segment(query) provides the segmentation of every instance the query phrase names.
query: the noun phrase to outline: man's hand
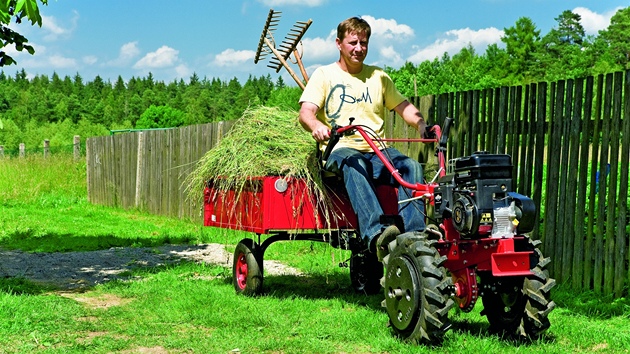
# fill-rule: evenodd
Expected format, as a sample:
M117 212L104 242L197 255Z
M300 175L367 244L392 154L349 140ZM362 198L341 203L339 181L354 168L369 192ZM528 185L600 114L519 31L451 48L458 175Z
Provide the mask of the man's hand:
M425 123L425 131L423 135L421 135L423 138L428 139L435 139L437 138L434 127L436 125L426 125Z
M322 125L316 128L312 131L312 137L318 142L322 142L327 141L330 137L330 129L326 126L322 124Z
M308 102L301 102L301 108L299 114L299 119L300 123L305 130L311 132L313 138L318 142L322 142L327 141L330 137L330 128L323 123L317 119L316 115L319 108L318 106L312 103Z
M420 137L424 137L423 138L427 135L427 124L421 117L417 124L417 128L419 133L420 133Z

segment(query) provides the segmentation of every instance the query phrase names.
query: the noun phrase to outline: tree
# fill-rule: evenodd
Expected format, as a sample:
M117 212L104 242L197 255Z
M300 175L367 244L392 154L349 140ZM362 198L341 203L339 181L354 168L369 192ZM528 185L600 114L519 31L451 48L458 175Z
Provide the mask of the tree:
M505 34L500 40L506 44L506 50L510 59L509 63L511 72L515 80L520 81L531 77L531 70L535 64L534 55L540 42L540 31L536 29L535 25L531 19L527 17L520 17L517 21L514 27L504 29Z
M583 54L585 39L585 31L580 22L581 16L568 10L564 10L560 16L554 19L558 22L558 27L552 28L549 33L542 38L539 50L535 55L537 64L534 69L535 77L540 80L557 81L555 80L587 76L590 65L585 60L589 59Z
M611 18L611 22L608 28L599 32L599 38L603 43L606 57L610 59L617 67L625 69L630 68L630 7L625 8L620 10Z
M24 19L30 20L31 25L37 25L41 27L42 23L42 19L39 10L37 0L0 0L0 49L9 45L14 45L16 50L21 51L25 50L32 55L35 51L31 45L26 44L29 40L22 35L7 27L11 20L15 19L16 23L20 23ZM12 57L6 54L6 51L0 50L0 67L7 65L15 64L16 62ZM39 0L42 4L47 5L48 0Z
M147 108L136 123L136 128L139 129L164 128L177 127L182 125L184 121L184 112L167 106L158 106L152 105L148 108Z

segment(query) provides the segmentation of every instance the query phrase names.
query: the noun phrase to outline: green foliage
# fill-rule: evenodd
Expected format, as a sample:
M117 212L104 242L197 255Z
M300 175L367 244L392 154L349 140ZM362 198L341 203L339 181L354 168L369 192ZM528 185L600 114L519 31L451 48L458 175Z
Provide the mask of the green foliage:
M37 0L0 0L0 49L8 45L13 45L17 51L21 51L25 50L32 55L35 51L31 45L28 45L28 39L19 33L8 27L13 17L18 24L24 19L30 20L32 26L36 24L41 27L42 23L42 19L39 10ZM0 50L0 67L7 65L15 64L16 62L12 57L6 54L6 51ZM39 0L42 4L47 5L48 0Z
M270 75L259 77L250 76L243 84L235 78L225 81L215 78L210 79L193 74L188 81L182 79L168 83L155 80L150 72L147 77L133 77L126 82L119 76L113 83L96 76L92 81L86 80L79 74L69 77L39 75L29 79L23 68L12 76L0 71L0 122L4 123L0 133L0 144L9 150L16 150L19 143L24 142L30 148L41 146L43 139L50 139L53 148L59 144L68 145L74 134L85 136L77 131L71 134L67 129L79 127L88 134L108 134L109 130L187 125L239 119L247 109L263 106L298 110L301 91L297 86L287 86L280 75L274 84ZM630 48L630 7L619 10L612 18L610 26L597 36L585 36L580 16L570 11L564 11L556 17L557 25L544 35L528 17L520 17L513 26L506 28L502 43L489 45L484 52L477 53L470 44L451 56L445 53L439 57L416 64L408 62L399 68L385 68L405 96L421 96L451 92L521 85L533 82L554 81L596 75L629 68ZM36 0L19 0L24 9L22 17L33 13L26 3L36 3ZM18 0L0 0L0 5L7 9ZM65 133L54 133L54 128L58 128Z
M152 105L148 108L147 108L136 123L136 128L139 129L166 128L183 126L184 120L184 112L169 106L158 106Z
M193 73L189 84L181 80L167 84L154 80L151 74L144 78L132 78L126 83L119 77L113 85L98 76L92 81L85 82L79 73L72 78L66 77L39 75L29 80L25 71L20 69L13 77L0 72L0 119L6 127L0 130L0 143L7 151L17 150L19 143L25 143L28 149L42 146L43 139L50 139L52 148L71 144L73 134L85 137L110 134L108 130L140 128L161 128L238 119L247 108L262 105L271 100L278 106L296 107L299 94L295 94L296 87L282 87L283 93L278 94L269 75L260 78L250 77L244 86L235 78L227 82L216 79L201 79ZM282 99L293 100L286 104Z
M470 45L451 57L446 52L442 57L424 61L416 65L408 62L399 69L386 68L401 92L408 96L420 96L432 94L528 84L533 82L552 81L586 77L630 68L630 7L619 10L612 18L610 26L597 36L586 36L579 15L568 10L564 11L555 19L558 24L542 37L540 31L529 17L520 17L513 26L505 28L501 46L494 44L489 45L483 55L478 55Z

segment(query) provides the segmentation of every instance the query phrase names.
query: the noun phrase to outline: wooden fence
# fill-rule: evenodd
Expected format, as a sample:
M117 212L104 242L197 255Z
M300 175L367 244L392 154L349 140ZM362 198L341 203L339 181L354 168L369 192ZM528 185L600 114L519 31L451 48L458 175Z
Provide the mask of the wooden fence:
M506 153L512 155L514 182L513 190L533 198L538 208L539 227L532 232L532 238L543 240L543 253L553 259L549 269L557 281L569 284L576 289L592 289L599 293L621 296L628 284L629 271L628 260L628 168L630 145L630 87L630 71L582 79L447 94L412 99L430 123L439 124L448 116L457 119L450 135L448 157L454 158L482 150L494 153ZM228 129L231 123L223 122L177 129L91 138L87 143L89 201L101 204L145 208L154 213L173 216L198 218L201 207L186 200L181 184L196 162ZM431 179L432 147L415 144L397 143L399 149L428 163L426 177ZM406 126L401 119L390 119L386 131L387 137L416 137L416 132Z
M201 219L201 207L198 200L188 200L183 185L185 179L195 167L198 160L213 147L231 126L233 122L220 122L211 124L189 126L176 129L145 131L90 138L86 141L88 199L91 203L128 208L138 208L156 214L184 218Z

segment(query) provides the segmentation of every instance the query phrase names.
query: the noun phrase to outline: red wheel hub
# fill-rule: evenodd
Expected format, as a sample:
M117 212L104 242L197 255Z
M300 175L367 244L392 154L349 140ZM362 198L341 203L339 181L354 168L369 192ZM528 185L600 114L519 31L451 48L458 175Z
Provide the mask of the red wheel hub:
M240 253L238 256L236 266L236 278L238 286L242 289L245 289L247 284L248 266L245 253Z
M468 312L472 310L478 298L478 293L476 276L475 269L469 268L458 271L452 272L452 276L455 287L455 300L464 312Z

